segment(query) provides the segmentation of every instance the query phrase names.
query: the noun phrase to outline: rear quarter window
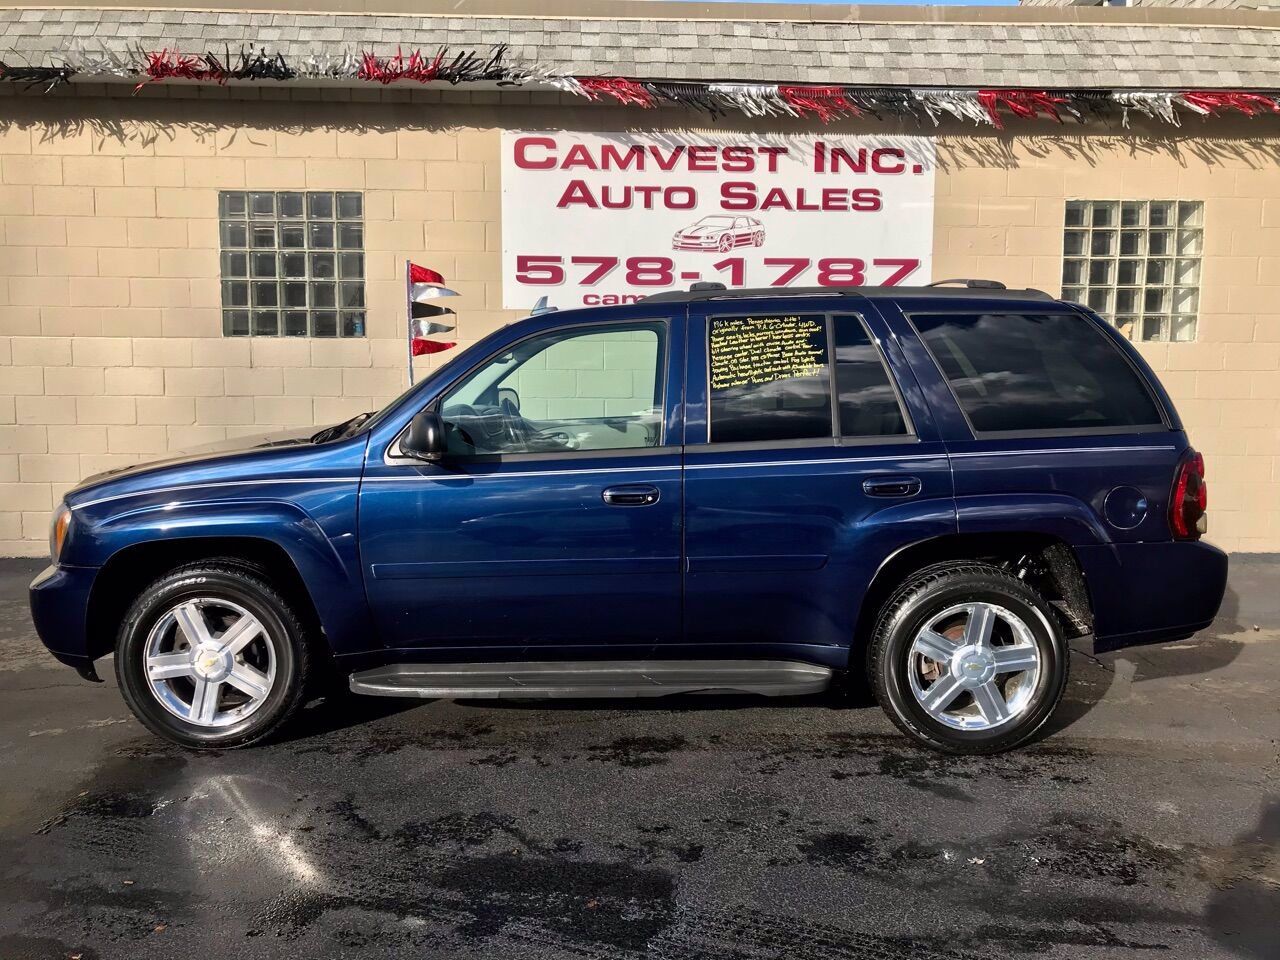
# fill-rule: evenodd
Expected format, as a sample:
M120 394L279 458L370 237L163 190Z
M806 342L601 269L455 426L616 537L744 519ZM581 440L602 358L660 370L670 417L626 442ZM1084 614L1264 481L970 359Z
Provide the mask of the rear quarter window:
M912 314L911 320L947 380L975 432L983 433L1022 431L1082 431L1145 427L1162 430L1165 425L1158 407L1143 379L1118 349L1087 318L1075 313L1019 314Z

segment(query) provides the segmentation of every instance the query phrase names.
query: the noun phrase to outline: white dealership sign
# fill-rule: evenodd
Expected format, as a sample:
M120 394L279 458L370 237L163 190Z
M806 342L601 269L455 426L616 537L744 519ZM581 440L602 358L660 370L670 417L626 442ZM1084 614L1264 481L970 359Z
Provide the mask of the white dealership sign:
M542 295L559 307L631 303L645 295L702 281L719 281L731 287L775 287L920 284L931 280L935 152L933 139L919 136L757 135L730 133L596 133L505 131L502 143L503 306L528 310Z

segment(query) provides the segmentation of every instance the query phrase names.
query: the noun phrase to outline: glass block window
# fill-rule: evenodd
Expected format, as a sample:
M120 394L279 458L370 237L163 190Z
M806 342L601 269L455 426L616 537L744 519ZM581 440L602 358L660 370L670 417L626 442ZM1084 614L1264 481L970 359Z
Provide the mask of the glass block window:
M1203 235L1203 202L1197 201L1153 200L1149 201L1073 200L1066 203L1062 284L1063 299L1085 304L1115 324L1129 339L1151 341L1192 341L1196 335Z
M223 330L225 336L276 336L365 337L365 301L363 235L363 194L358 192L222 191L219 197Z

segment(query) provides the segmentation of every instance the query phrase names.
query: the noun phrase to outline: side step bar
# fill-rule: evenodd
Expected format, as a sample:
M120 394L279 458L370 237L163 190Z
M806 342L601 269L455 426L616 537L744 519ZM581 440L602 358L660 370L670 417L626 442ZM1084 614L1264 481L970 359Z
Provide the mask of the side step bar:
M555 698L610 698L655 697L681 693L733 692L775 696L802 695L826 690L833 676L832 669L799 662L751 660L680 660L676 661L611 661L437 664L396 664L356 673L350 677L350 690L360 694L438 699Z

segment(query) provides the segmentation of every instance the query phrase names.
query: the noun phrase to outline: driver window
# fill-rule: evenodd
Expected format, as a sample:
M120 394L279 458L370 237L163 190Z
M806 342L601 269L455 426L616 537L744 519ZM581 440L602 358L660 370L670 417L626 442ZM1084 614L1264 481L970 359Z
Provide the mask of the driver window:
M655 447L662 443L663 368L665 325L660 322L556 331L523 341L504 354L492 358L453 389L441 401L440 412L445 424L448 453L456 456L587 451Z

